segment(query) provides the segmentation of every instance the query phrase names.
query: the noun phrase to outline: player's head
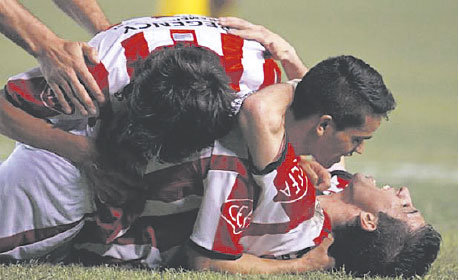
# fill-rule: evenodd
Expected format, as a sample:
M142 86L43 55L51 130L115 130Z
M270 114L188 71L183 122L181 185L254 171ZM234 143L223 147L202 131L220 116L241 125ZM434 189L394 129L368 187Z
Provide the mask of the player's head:
M135 68L133 81L120 93L127 99L127 106L121 114L126 114L116 121L111 121L114 127L109 129L110 133L106 136L109 141L116 144L112 149L112 154L120 150L129 150L130 154L145 160L152 157L156 157L160 160L168 162L174 162L212 144L214 140L223 136L231 129L233 119L231 113L231 103L233 99L229 85L229 80L222 66L218 55L205 48L199 47L178 45L173 47L166 47L152 53Z
M340 195L347 204L357 208L358 215L344 223L333 227L333 233L335 240L329 250L330 255L334 257L338 268L344 265L347 271L361 276L365 274L387 276L402 276L407 278L416 275L424 275L428 270L431 264L435 260L440 247L441 235L426 223L418 210L413 206L409 192L407 188L394 189L387 187L381 189L376 187L373 179L356 173L347 187Z
M321 164L327 167L336 162L344 155L350 155L354 152L363 153L363 140L368 139L379 126L382 118L387 118L387 113L395 108L395 102L393 96L386 87L380 74L374 69L363 61L352 56L339 56L324 60L309 70L297 87L291 109L294 117L298 122L307 120L314 116L317 121L316 125L317 134L320 138L312 153Z

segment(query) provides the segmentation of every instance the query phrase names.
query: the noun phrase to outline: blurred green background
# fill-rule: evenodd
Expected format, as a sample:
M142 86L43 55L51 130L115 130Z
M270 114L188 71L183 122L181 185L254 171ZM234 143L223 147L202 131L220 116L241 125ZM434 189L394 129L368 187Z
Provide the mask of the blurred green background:
M458 160L457 139L458 56L457 1L398 0L318 1L293 0L288 1L262 0L238 1L237 12L239 16L255 23L261 24L280 34L292 44L309 67L328 57L343 54L351 54L363 59L379 71L397 100L398 107L390 116L389 122L385 122L367 145L365 154L347 160L348 169L353 172L363 172L373 175L378 182L409 186L416 205L425 215L427 220L447 235L448 243L454 250L449 261L457 263L457 190ZM60 36L74 40L89 40L89 36L54 6L51 1L28 1L20 1ZM9 76L37 65L36 60L5 38L0 37L0 79L3 85ZM110 21L114 23L129 17L154 15L155 0L134 0L128 1L100 0L99 2ZM12 150L15 143L5 138L0 138L0 159L5 159Z

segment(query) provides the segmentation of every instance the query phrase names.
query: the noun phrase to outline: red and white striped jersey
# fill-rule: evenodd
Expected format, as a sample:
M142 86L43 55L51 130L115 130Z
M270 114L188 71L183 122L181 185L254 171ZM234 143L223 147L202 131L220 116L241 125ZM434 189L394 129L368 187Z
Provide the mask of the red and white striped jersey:
M237 259L243 253L249 253L260 257L285 259L298 257L307 249L318 245L331 231L329 220L315 199L315 189L306 176L299 168L297 158L291 146L286 146L284 155L267 174L252 174L246 147L239 142L242 136L239 130L235 129L228 135L216 141L212 147L207 148L177 164L164 164L152 161L148 164L145 176L149 189L145 195L145 205L144 210L134 215L135 219L129 218L133 215L122 209L106 209L108 222L98 221L99 227L104 228L105 234L97 243L92 230L88 230L80 236L77 247L106 257L139 259L148 266L155 267L161 263L167 263L181 252L176 250L190 239L190 245L212 258ZM139 252L151 252L151 246L157 250L157 255L153 258L149 255L132 255L133 246ZM125 224L126 220L134 220Z
M275 62L271 59L265 59L265 48L260 44L254 41L249 41L227 33L227 30L218 24L216 19L202 16L182 15L170 17L146 17L127 20L108 29L98 34L88 43L98 51L101 62L97 65L88 67L103 92L108 95L115 109L122 100L121 96L116 94L129 83L133 72L132 63L140 58L144 58L157 48L174 45L179 43L205 47L213 51L221 57L222 64L231 81L232 88L241 96L273 83L280 82L280 70ZM38 67L27 72L11 77L8 81L6 88L8 99L19 107L38 117L55 118L60 115L57 119L64 118L81 119L77 111L70 115L62 115L60 107L54 94L44 80Z
M298 166L293 149L289 146L285 148L285 157L280 160L272 171L266 174L251 174L246 147L240 143L241 133L235 128L229 135L216 141L212 147L207 148L177 164L164 164L153 161L149 163L145 172L145 179L149 185L143 210L109 208L99 205L99 212L94 223L88 222L80 235L77 247L101 256L125 261L137 260L151 267L166 262L176 249L189 239L197 248L220 257L234 259L246 252L259 256L272 257L283 257L317 244L330 228L326 216L315 201L314 189ZM129 83L132 73L131 63L139 57L144 57L157 48L182 43L207 47L219 55L233 87L240 96L280 81L280 71L273 59L265 59L263 46L227 33L214 19L200 16L176 16L155 18L150 17L127 20L95 36L89 43L98 50L101 64L88 67L102 89L109 96L114 107L122 101L122 97L116 94ZM62 114L53 94L45 82L38 68L10 78L6 87L9 100L34 115L55 120ZM63 117L79 119L79 114Z

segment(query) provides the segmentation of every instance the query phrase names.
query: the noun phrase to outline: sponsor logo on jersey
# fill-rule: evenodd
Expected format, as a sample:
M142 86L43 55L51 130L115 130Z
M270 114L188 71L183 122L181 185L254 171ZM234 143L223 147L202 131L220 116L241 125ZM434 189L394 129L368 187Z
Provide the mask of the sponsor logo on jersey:
M278 169L278 173L274 181L274 185L275 185L278 192L274 199L272 199L276 202L287 203L292 203L301 199L307 194L308 188L308 181L302 169L298 165L298 159L294 158L283 163Z
M221 211L222 218L231 226L233 230L233 234L239 234L249 226L252 218L253 206L253 201L249 199L228 199L223 205Z

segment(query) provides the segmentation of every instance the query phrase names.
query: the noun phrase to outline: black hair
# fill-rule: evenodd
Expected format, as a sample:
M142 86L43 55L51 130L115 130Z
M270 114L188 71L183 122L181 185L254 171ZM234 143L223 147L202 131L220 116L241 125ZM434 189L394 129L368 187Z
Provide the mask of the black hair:
M159 161L168 162L176 162L212 144L214 140L226 135L232 127L233 121L231 110L231 104L233 97L229 84L229 80L221 64L219 56L210 50L202 47L177 45L172 47L166 47L152 53L143 61L136 65L132 82L117 95L126 99L125 106L116 112L108 112L103 119L96 143L100 156L100 162L113 168L126 171L141 176L142 170L150 159L154 157Z
M387 113L395 108L396 104L392 95L385 85L381 76L377 71L360 59L350 56L337 56L325 60L319 63L308 71L296 88L294 99L292 106L293 113L296 119L304 118L314 114L328 115L332 116L336 125L339 130L354 126L360 126L364 124L366 115L380 115L387 118Z
M337 227L333 229L334 242L329 249L329 253L335 260L337 268L343 267L348 272L357 276L370 275L388 276L392 277L401 276L405 278L410 278L417 275L421 276L428 272L431 264L436 258L440 247L441 239L441 235L430 225L426 225L414 231L410 231L406 223L400 220L393 218L382 212L378 212L378 228L374 231L367 231L361 228L360 219L357 217L349 223Z

